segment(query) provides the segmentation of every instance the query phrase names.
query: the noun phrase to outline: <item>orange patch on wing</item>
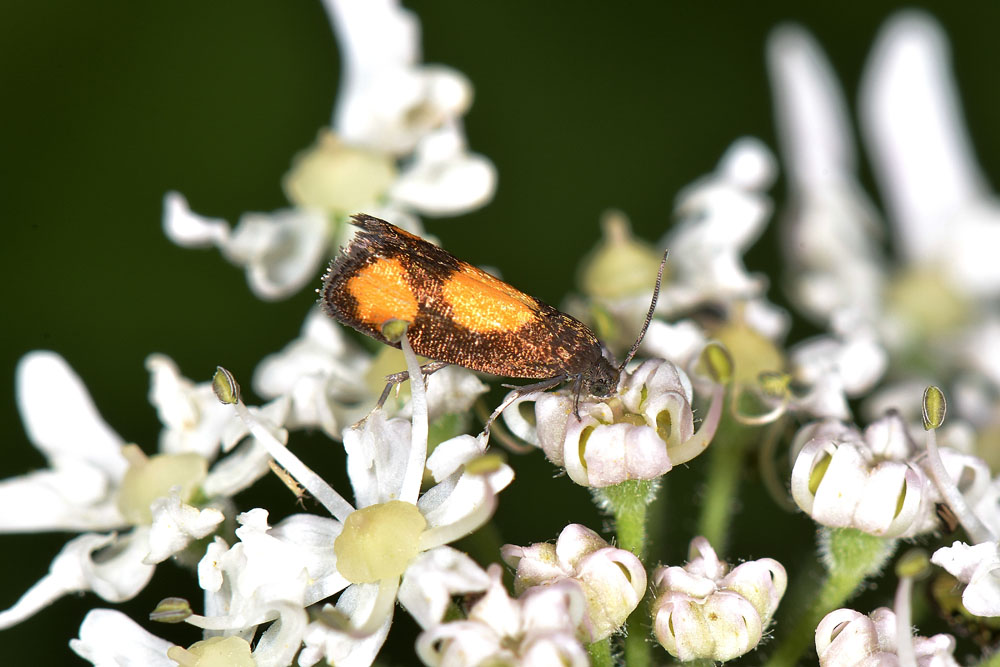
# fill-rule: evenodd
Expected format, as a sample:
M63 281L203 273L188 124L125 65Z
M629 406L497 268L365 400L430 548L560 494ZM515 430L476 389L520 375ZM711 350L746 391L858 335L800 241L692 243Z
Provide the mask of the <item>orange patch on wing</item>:
M380 258L375 262L364 267L347 281L346 288L357 302L357 317L367 324L379 328L390 319L398 319L413 323L417 317L418 301L407 279L408 273L400 261L394 258Z
M483 333L495 331L514 332L538 317L537 308L533 299L500 280L470 265L466 265L445 280L442 287L444 299L451 306L453 321L474 332Z

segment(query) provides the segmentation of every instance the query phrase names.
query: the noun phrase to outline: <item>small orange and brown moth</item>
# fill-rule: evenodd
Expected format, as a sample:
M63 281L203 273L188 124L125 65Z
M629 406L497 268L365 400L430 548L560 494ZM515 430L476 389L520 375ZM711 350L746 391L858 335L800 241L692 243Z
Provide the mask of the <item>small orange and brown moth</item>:
M580 321L519 290L421 238L371 215L354 215L351 223L361 228L350 243L331 263L320 288L320 301L327 315L373 338L398 348L400 344L386 339L381 328L392 319L407 322L407 337L415 353L434 361L421 367L425 375L451 364L501 376L541 380L534 384L515 388L520 395L548 389L571 380L578 404L581 392L602 398L615 393L621 372L633 356L652 317L663 271L662 262L648 316L639 336L622 366L615 366L595 334ZM378 405L383 403L393 385L408 378L406 371L390 376Z

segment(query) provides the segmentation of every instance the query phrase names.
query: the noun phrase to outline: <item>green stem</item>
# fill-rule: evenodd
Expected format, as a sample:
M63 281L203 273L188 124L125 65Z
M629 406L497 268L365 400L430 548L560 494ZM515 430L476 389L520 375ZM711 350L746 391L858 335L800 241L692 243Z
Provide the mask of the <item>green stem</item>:
M659 483L655 481L627 481L617 485L593 490L595 502L600 508L613 516L619 548L629 550L642 560L647 547L647 509L657 494ZM651 627L647 605L641 603L626 620L626 635L624 641L624 663L630 667L648 667L651 663L651 645L647 639L650 635Z
M651 643L649 639L651 632L651 627L648 606L641 602L636 610L632 613L626 622L626 635L624 639L624 664L628 667L648 667L652 664L651 653Z
M737 422L727 413L724 417L709 449L709 465L698 525L698 534L706 537L719 556L723 557L726 551L736 498L747 445L751 440L751 435L757 430Z
M592 667L612 667L614 663L612 655L610 639L606 638L605 639L589 644L587 649Z
M820 551L827 568L827 575L820 588L809 596L806 608L786 613L784 617L797 619L790 630L781 634L781 640L776 650L768 661L765 667L793 667L814 638L815 629L826 614L843 606L863 584L866 579L880 572L895 550L897 541L872 536L853 529L835 529L823 528L820 533ZM796 586L813 586L814 582L800 579Z
M642 560L646 547L646 525L647 507L657 493L658 485L655 481L627 481L617 485L594 490L595 501L600 508L613 516L619 548L627 549Z

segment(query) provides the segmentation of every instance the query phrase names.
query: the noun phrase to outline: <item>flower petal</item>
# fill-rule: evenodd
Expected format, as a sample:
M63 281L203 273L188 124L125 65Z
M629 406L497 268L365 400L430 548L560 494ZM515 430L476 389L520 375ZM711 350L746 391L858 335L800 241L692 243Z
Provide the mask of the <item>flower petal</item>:
M235 264L246 266L248 282L255 294L262 299L275 300L290 296L314 279L327 253L329 224L323 212L309 209L289 209L268 214L248 213L243 215L228 242L222 248L224 255Z
M61 356L50 351L33 351L21 358L16 371L16 390L18 407L28 436L50 462L63 461L68 463L83 460L102 470L113 480L119 480L127 468L127 463L120 451L124 441L100 416L82 381Z
M497 178L496 170L491 161L484 156L467 152L462 134L456 123L452 122L424 137L417 146L414 159L399 176L389 192L393 198L423 214L433 216L457 215L487 204L492 198L495 191Z
M0 629L15 625L67 594L91 590L106 601L119 602L133 598L152 577L154 566L143 564L142 559L148 550L145 529L137 529L121 538L115 535L84 534L67 543L52 562L49 572L29 589L12 607L0 613ZM93 557L94 553L107 546L106 556L97 561Z
M70 640L70 648L79 656L98 666L111 665L122 667L175 667L177 662L167 657L167 651L174 644L149 632L126 615L116 610L98 608L90 611L85 617L80 627L79 638Z
M185 247L193 247L222 246L228 241L230 232L229 225L225 220L205 217L192 212L185 197L177 192L168 192L164 197L163 225L166 236L175 244Z
M149 535L149 552L144 561L149 564L158 564L187 547L193 540L200 539L212 533L225 518L224 514L216 508L199 509L181 502L175 488L167 497L160 497L153 501L151 508L153 520Z
M865 69L860 92L861 124L884 199L894 221L901 250L909 259L932 259L953 232L950 222L967 205L984 197L987 191L985 180L975 160L972 147L963 123L961 107L949 67L950 60L946 39L937 21L922 12L909 11L896 14L880 32Z
M0 481L0 507L16 507L17 511L4 512L0 517L0 532L20 532L109 530L125 526L125 520L118 507L116 498L105 472L84 462L77 462L70 467L58 467Z
M422 628L426 630L441 622L453 596L485 591L489 585L489 576L469 556L448 546L441 546L422 553L410 564L404 574L398 595L399 600Z

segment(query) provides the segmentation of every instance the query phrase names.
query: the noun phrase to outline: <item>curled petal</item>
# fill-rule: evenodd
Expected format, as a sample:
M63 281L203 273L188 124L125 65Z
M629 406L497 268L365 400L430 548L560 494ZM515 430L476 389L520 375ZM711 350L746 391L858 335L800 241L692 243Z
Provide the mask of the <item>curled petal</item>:
M764 558L743 563L734 568L720 583L720 587L736 592L746 599L753 605L765 625L770 621L787 587L787 575L783 565L772 559Z
M669 595L658 604L654 618L654 631L661 644L673 655L683 661L696 659L729 660L744 654L756 646L762 637L763 625L757 612L747 600L733 593L721 592L705 600L703 604L695 603L685 596Z
M253 213L242 216L229 241L222 249L226 257L234 263L246 266L248 282L256 295L264 299L275 300L290 296L315 278L327 251L328 221L322 212L306 209L291 209L270 214Z
M163 226L167 237L177 245L187 247L205 247L214 245L219 246L224 245L228 241L230 229L225 220L205 217L192 212L185 197L177 192L168 192L164 198Z
M464 138L457 123L448 123L441 128L427 135L418 144L413 162L403 171L391 188L391 195L395 200L411 207L421 213L429 215L456 215L486 204L493 196L497 179L495 167L486 157L466 152Z
M840 609L827 614L817 627L815 633L815 643L820 662L824 667L835 667L865 664L865 658L881 655L887 658L891 657L879 651L879 645L875 627L870 618L851 609Z
M450 547L442 546L422 553L409 565L403 577L398 596L401 603L424 630L430 628L442 621L453 596L485 591L489 584L489 576L469 556Z
M942 547L933 554L931 561L944 568L959 580L967 584L962 596L963 605L972 614L989 617L1000 616L1000 554L996 543L988 542L971 546L957 541L950 547Z
M149 552L143 561L149 564L158 564L187 547L193 540L200 539L212 533L226 517L220 510L213 508L200 509L181 502L175 488L167 497L160 497L153 501L151 508L153 519L149 534Z

